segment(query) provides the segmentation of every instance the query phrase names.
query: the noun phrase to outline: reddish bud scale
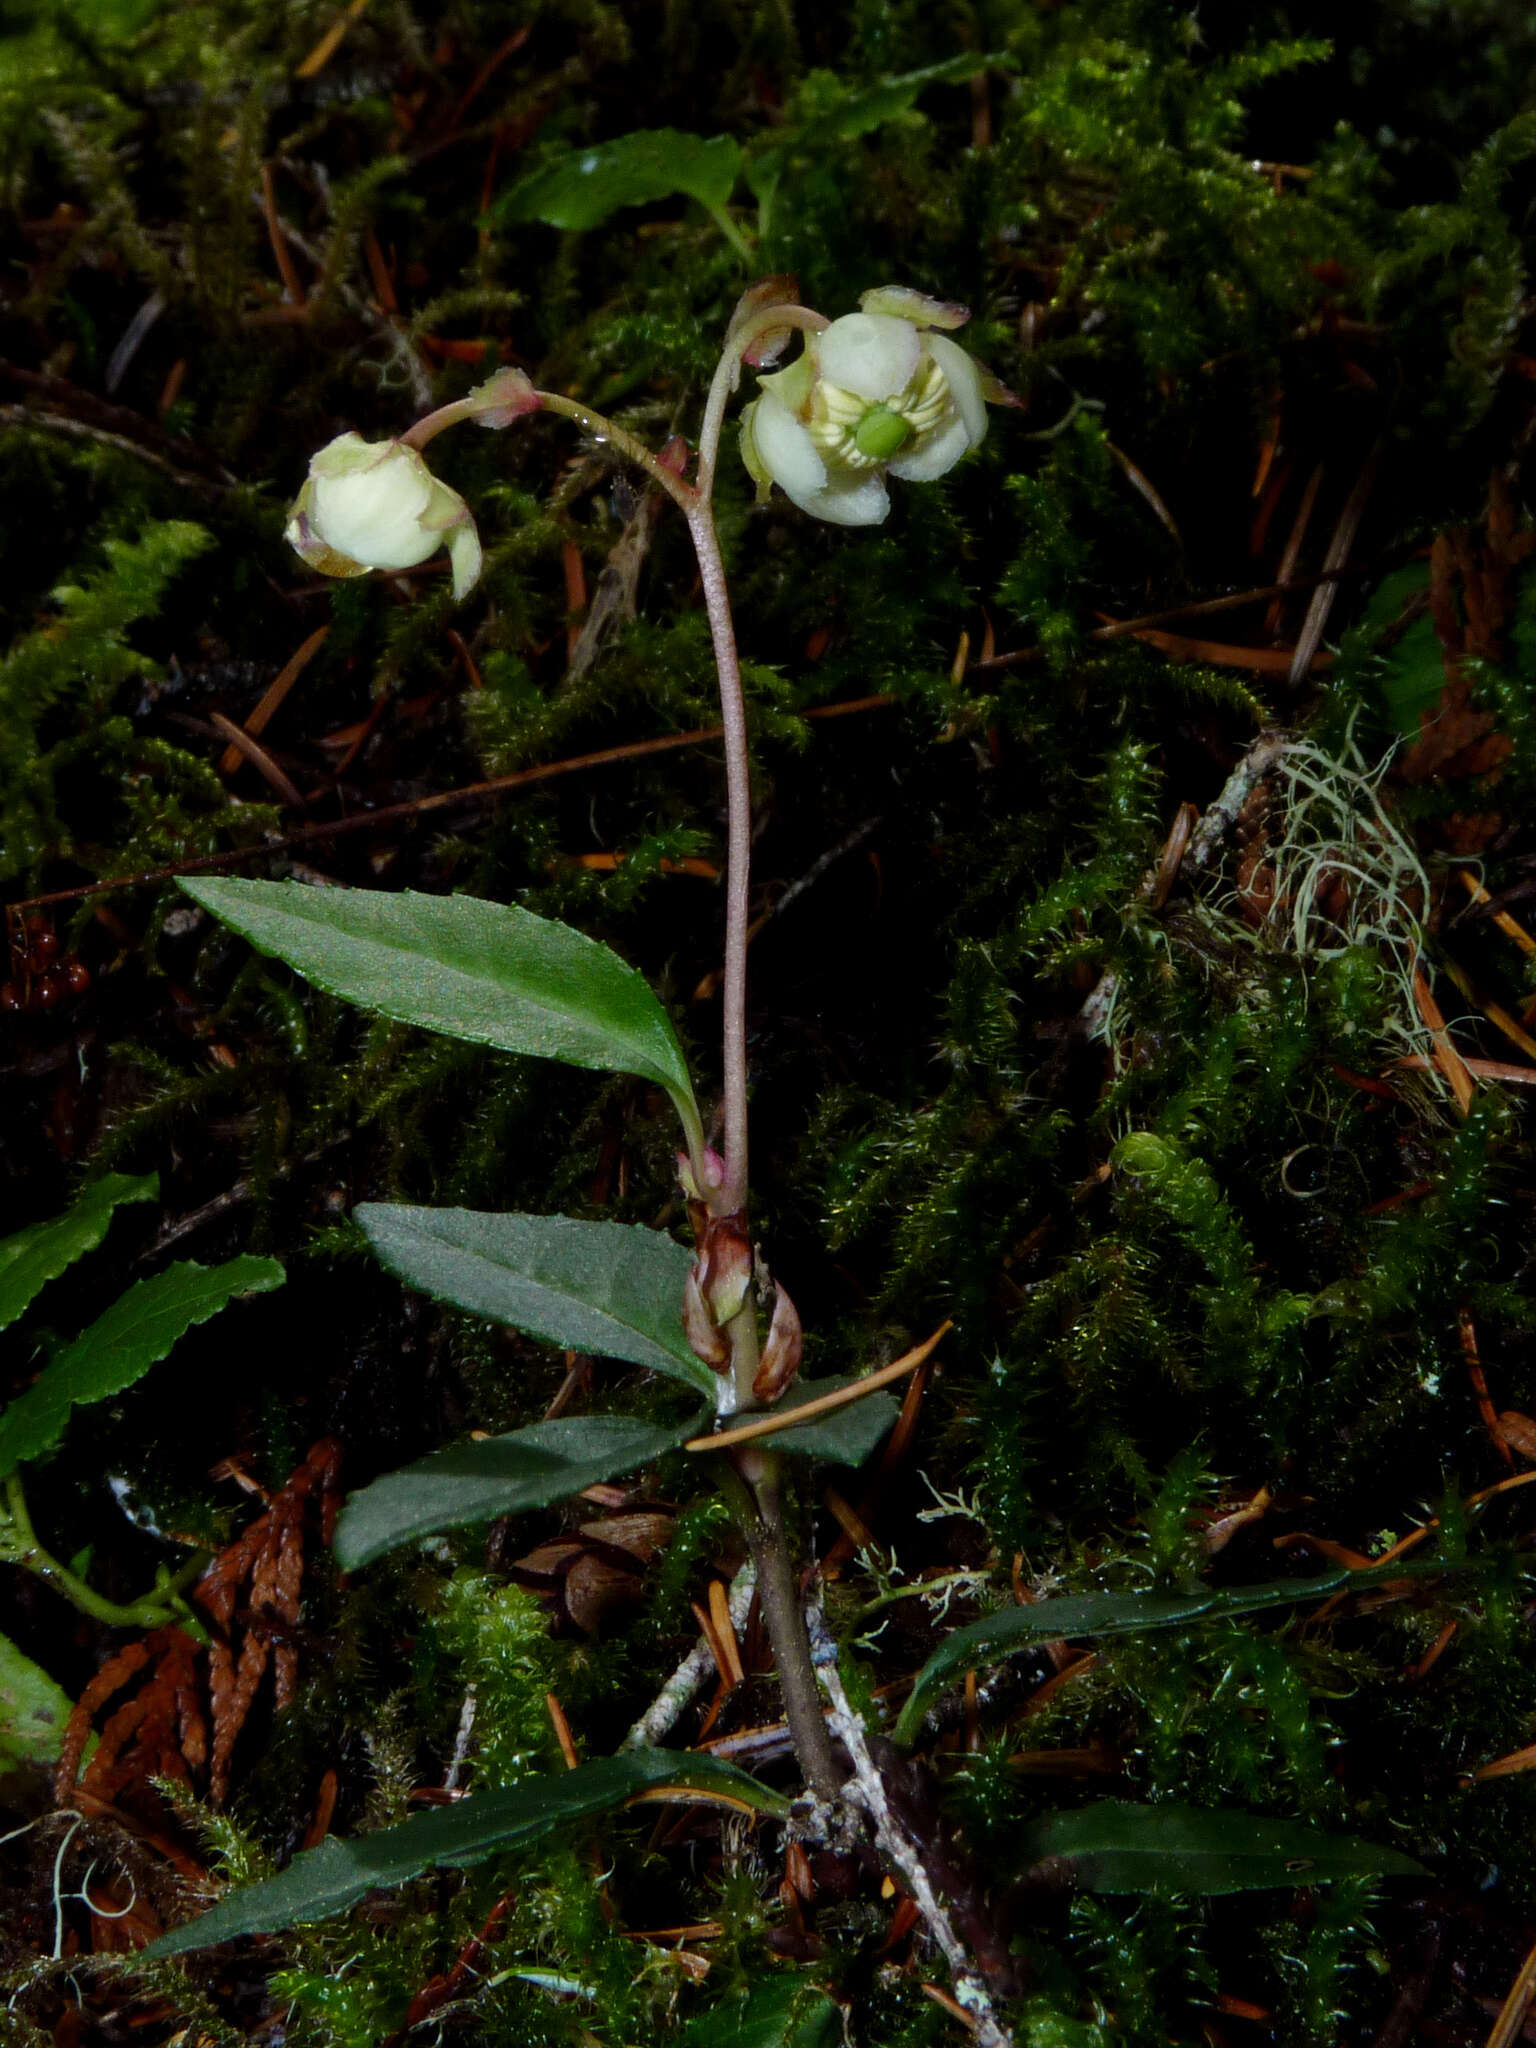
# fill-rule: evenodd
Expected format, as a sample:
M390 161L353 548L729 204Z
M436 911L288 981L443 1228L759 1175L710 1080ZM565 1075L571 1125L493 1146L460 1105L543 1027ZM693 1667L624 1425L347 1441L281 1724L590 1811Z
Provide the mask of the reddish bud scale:
M710 1315L700 1291L696 1263L685 1280L682 1308L684 1331L691 1349L707 1365L717 1372L727 1370L732 1349L729 1340Z
M729 1216L708 1219L702 1234L695 1269L701 1296L715 1324L729 1323L745 1306L750 1291L753 1269L753 1252L741 1211Z
M803 1352L802 1326L793 1302L781 1285L775 1289L774 1306L769 1329L753 1384L754 1398L763 1405L771 1405L779 1399L797 1375Z

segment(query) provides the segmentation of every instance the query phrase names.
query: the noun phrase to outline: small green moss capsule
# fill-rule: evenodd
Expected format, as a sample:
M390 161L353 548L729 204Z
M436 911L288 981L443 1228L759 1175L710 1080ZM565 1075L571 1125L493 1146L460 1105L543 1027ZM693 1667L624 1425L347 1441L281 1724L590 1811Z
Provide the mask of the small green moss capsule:
M909 422L884 404L876 404L863 414L854 431L855 446L862 455L874 461L886 461L896 455L912 436L913 430Z

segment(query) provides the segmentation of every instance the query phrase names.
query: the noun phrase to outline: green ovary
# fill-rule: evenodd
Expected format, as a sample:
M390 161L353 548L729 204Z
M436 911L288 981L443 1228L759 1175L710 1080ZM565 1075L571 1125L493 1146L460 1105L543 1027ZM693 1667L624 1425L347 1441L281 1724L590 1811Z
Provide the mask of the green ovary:
M885 404L876 404L863 414L854 431L854 445L860 454L873 461L885 461L893 458L912 437L913 429L911 423Z

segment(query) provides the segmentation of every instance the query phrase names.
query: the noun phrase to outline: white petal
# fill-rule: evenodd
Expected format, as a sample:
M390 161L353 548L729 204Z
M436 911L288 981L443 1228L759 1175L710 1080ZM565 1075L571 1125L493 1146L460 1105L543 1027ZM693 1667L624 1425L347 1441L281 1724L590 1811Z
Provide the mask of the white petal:
M904 391L919 367L922 343L917 330L909 322L886 315L859 313L842 317L813 337L812 344L821 373L827 380L871 402L892 398Z
M923 337L923 346L942 371L964 419L971 447L978 445L985 437L988 421L983 389L983 374L979 366L969 354L943 334L931 333Z
M752 424L752 435L757 455L771 476L797 504L824 487L827 480L826 467L808 432L771 392L764 390L756 403Z
M886 520L890 502L880 473L872 472L844 472L831 479L821 490L804 497L789 494L802 511L826 522L851 527L877 525Z
M316 474L309 522L318 538L330 548L377 569L405 568L426 560L442 544L440 532L422 524L434 495L434 481L419 455L396 444L385 444L379 459L348 474Z
M956 408L951 410L940 425L890 462L889 467L891 473L906 481L927 482L942 476L966 453L972 444L963 414Z

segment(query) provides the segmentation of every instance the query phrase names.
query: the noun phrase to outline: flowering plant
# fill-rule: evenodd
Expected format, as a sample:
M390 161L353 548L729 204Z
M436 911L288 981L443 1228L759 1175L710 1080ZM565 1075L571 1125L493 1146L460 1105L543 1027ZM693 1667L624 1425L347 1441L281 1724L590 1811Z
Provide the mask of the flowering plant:
M672 1024L645 980L604 945L513 905L216 878L186 885L206 908L329 991L392 1018L486 1045L639 1075L669 1092L683 1126L679 1170L693 1238L691 1251L663 1231L579 1219L367 1204L356 1217L384 1265L411 1285L560 1345L629 1360L671 1379L707 1404L681 1422L568 1416L432 1456L351 1496L336 1529L337 1556L351 1568L423 1535L552 1502L641 1466L673 1446L709 1459L748 1547L795 1749L810 1789L885 1814L884 1795L823 1644L815 1659L785 1515L783 1460L789 1454L860 1464L897 1418L884 1387L918 1368L948 1328L874 1374L795 1387L804 1352L799 1314L753 1240L748 1212L746 992L751 827L749 743L740 662L711 502L724 421L744 364L766 366L800 333L804 352L786 369L765 378L743 421L742 453L764 490L776 480L807 513L845 525L873 524L887 516L886 474L921 482L940 477L985 435L987 400L1008 396L945 332L965 323L967 311L896 287L865 294L861 311L833 322L796 302L791 281L771 278L749 290L737 308L705 404L692 477L680 439L658 454L615 422L508 369L384 444L344 433L314 457L287 534L310 566L341 577L415 565L446 545L460 596L480 573L480 543L464 500L433 477L420 452L439 431L463 419L497 429L536 409L566 415L643 469L683 512L695 550L719 678L728 800L722 1083L717 1132L709 1134ZM274 1888L259 1887L197 1928L161 1938L156 1954L197 1945L224 1924L266 1925ZM979 2039L1000 2042L981 1981L961 1956L956 1980L983 2019ZM621 1757L595 1767L600 1785L631 1784L634 1768ZM852 1778L829 1733L821 1692L831 1697ZM658 1739L648 1720L631 1733L641 1748Z
M829 1795L841 1780L825 1732L779 1506L779 1451L762 1443L803 1411L781 1405L800 1368L803 1336L793 1302L753 1245L748 1218L746 1008L750 783L745 706L733 624L711 501L725 416L745 365L765 370L799 333L804 348L790 367L764 376L741 421L741 451L764 496L775 481L808 514L848 526L875 524L887 516L886 474L921 483L941 477L986 434L986 403L1010 397L949 335L969 319L968 309L898 286L865 292L858 311L833 321L797 302L793 280L773 277L752 286L739 302L705 403L693 477L680 439L656 453L619 424L509 368L382 444L345 432L316 454L292 512L287 537L309 566L339 577L416 565L446 545L459 597L477 580L483 556L469 507L430 471L420 451L442 430L463 420L498 430L536 409L566 415L646 471L683 511L695 549L719 676L729 804L719 1150L708 1140L680 1048L654 996L623 962L577 934L517 910L453 899L428 905L337 890L292 892L261 883L199 882L191 892L252 939L339 994L400 1019L516 1050L644 1074L668 1088L684 1128L680 1172L695 1244L691 1257L660 1233L629 1249L647 1305L638 1314L665 1337L631 1354L710 1394L716 1430L730 1426L732 1495L752 1550L797 1749L810 1782ZM561 1218L471 1218L527 1282L569 1264L568 1296L593 1308L615 1284L601 1268L615 1253L602 1228ZM403 1211L378 1229L410 1236L414 1250L385 1257L403 1277L444 1292L434 1256L421 1268L419 1240L437 1227ZM881 1427L884 1397L866 1383L817 1394L810 1407L860 1400L863 1426ZM552 1310L523 1307L517 1326L573 1343L568 1309ZM343 1547L373 1511L363 1495L343 1525ZM387 1500L382 1548L404 1539ZM614 1450L603 1472L628 1469L639 1453ZM537 1484L559 1498L561 1479L544 1471ZM372 1535L357 1542L358 1561L375 1552Z

